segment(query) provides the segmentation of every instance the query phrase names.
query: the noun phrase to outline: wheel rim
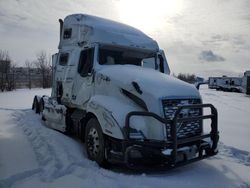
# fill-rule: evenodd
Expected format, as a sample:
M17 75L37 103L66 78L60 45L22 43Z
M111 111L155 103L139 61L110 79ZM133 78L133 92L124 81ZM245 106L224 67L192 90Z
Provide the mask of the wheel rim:
M98 154L100 149L99 144L99 137L98 133L96 129L92 127L89 132L88 134L87 143L88 150L91 156L95 158Z

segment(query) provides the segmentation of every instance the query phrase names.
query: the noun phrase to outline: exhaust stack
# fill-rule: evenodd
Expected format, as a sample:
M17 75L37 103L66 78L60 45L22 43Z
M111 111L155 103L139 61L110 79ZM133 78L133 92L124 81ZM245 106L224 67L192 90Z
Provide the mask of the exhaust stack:
M63 20L61 19L59 19L60 27L60 39L61 41L62 34L63 24Z

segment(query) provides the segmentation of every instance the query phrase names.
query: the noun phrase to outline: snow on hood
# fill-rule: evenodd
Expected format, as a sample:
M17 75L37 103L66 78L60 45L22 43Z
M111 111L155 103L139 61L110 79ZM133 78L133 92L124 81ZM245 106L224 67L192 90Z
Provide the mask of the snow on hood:
M146 68L141 67L133 65L107 65L102 68L99 73L108 76L113 81L119 82L120 86L125 89L129 88L133 88L132 83L133 81L138 83L139 86L143 93L147 93L152 95L156 98L169 97L189 97L200 98L200 95L197 89L192 85L187 83L168 75L164 74L152 69Z

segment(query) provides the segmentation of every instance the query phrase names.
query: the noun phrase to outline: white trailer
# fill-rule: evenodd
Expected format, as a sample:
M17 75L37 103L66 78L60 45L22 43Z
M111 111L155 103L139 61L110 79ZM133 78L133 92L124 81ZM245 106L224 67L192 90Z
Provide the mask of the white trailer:
M208 87L211 89L217 89L219 84L222 84L222 79L221 78L223 77L209 77L208 82Z
M179 80L169 75L170 71L164 52L159 47L156 41L137 29L126 25L98 17L82 14L74 14L66 17L64 21L60 20L60 35L59 52L53 55L53 78L52 93L50 97L34 96L33 108L37 113L41 113L43 119L48 126L59 131L79 136L85 143L88 157L101 165L106 165L110 163L122 163L131 167L143 165L163 165L169 167L173 167L203 159L216 154L219 136L217 125L217 110L210 104L202 104L202 100L198 90L192 85ZM203 119L211 119L211 132L207 135L203 131ZM202 115L203 108L211 108L211 115Z
M214 89L223 91L236 92L241 92L241 88L242 78L238 77L231 77L223 76L221 77L209 77L208 84L208 85L210 89Z

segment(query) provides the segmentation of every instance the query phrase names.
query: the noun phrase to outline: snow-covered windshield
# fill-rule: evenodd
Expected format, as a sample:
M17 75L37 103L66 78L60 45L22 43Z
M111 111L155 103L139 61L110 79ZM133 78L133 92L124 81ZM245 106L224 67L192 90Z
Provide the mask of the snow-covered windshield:
M119 48L112 46L101 46L99 50L99 64L104 65L123 65L128 64L133 65L146 67L147 68L158 69L156 65L157 65L157 57L156 52L130 49L126 48Z

